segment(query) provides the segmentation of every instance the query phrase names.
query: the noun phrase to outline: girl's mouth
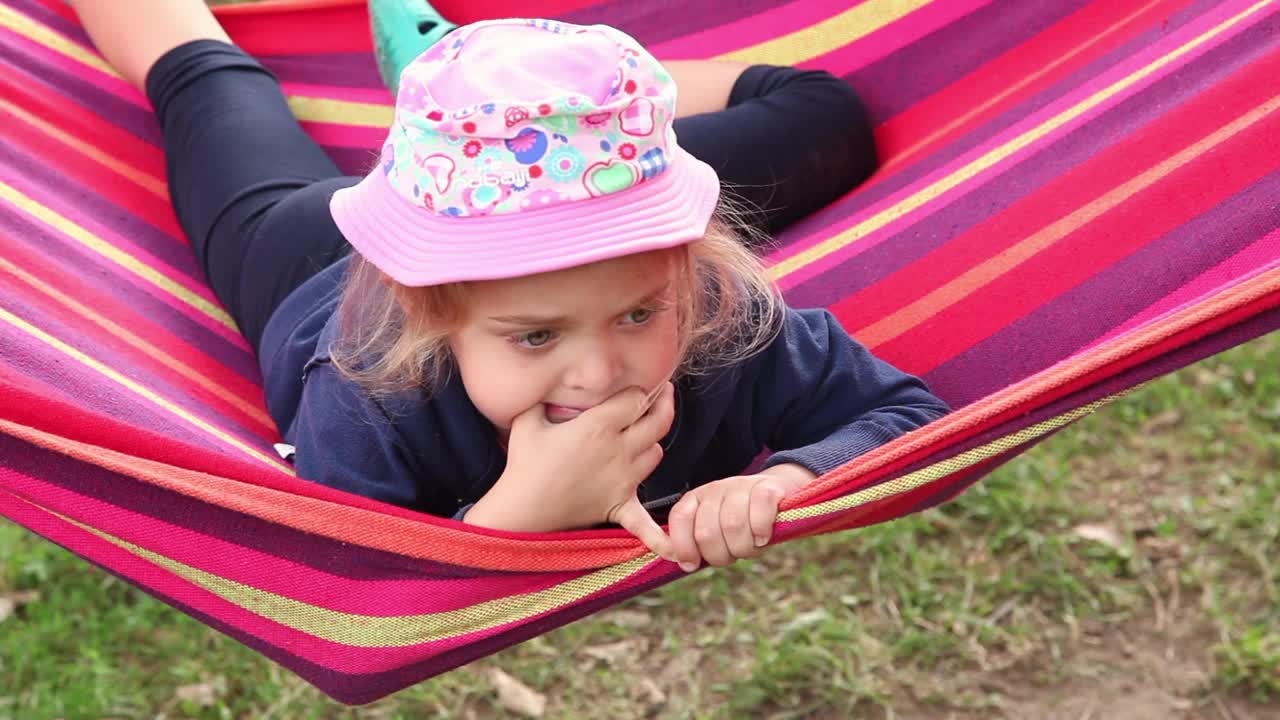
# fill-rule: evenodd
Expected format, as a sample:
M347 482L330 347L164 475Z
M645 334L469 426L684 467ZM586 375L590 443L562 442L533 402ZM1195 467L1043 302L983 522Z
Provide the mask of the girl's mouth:
M545 405L547 419L553 423L565 422L574 419L586 409L575 408L547 403Z

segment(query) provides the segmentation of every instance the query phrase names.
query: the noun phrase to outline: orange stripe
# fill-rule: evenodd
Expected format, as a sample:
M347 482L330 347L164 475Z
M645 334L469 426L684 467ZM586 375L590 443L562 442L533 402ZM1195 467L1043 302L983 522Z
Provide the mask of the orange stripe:
M859 331L858 339L872 349L900 336L984 287L1122 203L1151 186L1172 172L1256 123L1280 107L1280 96L1276 96L1199 141L1013 245L935 289L922 297Z
M264 429L272 433L276 431L274 423L261 407L249 402L198 372L163 350L95 311L63 293L5 259L0 257L0 268L7 271L28 285L75 313L91 321L116 337L236 408L254 420Z

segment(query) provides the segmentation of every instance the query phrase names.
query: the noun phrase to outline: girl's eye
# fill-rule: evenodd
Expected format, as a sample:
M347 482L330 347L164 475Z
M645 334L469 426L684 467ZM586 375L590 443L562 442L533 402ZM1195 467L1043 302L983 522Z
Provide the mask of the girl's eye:
M653 309L649 308L638 308L629 312L625 317L626 323L634 325L642 325L651 319L655 313Z
M518 345L530 348L538 348L550 342L554 337L554 333L549 330L537 330L513 336L513 341Z

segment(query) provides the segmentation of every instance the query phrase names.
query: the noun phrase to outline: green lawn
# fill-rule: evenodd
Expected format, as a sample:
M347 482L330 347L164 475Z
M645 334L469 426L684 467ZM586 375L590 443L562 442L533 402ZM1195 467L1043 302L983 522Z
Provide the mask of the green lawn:
M1273 334L1164 378L1080 422L1009 464L945 507L877 527L792 543L730 569L705 571L596 616L360 709L341 707L258 655L11 524L0 525L0 594L20 605L0 626L0 718L506 717L495 691L495 668L546 697L548 718L734 717L1050 717L1047 709L1098 698L1098 708L1157 691L1181 717L1272 717L1280 689L1280 338Z

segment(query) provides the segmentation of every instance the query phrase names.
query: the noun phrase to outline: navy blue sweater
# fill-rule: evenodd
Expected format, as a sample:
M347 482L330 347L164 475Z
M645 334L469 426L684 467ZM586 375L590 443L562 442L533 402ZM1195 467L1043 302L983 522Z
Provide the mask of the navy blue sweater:
M732 368L676 381L676 419L662 444L666 450L661 464L640 488L642 502L669 497L696 486L742 472L766 448L776 451L764 464L795 463L821 474L944 414L949 408L917 379L870 355L824 310L787 310L780 334L763 352ZM267 325L262 347L277 349L262 358L269 411L296 450L295 463L299 476L358 494L448 517L486 493L504 469L505 457L495 429L472 404L456 374L430 397L420 391L406 392L387 401L375 401L334 369L328 358L337 328L335 311L348 261L343 259L304 284L286 299Z

